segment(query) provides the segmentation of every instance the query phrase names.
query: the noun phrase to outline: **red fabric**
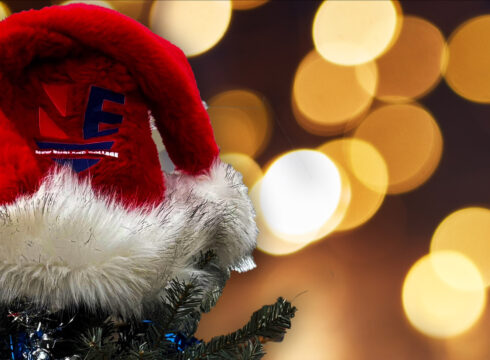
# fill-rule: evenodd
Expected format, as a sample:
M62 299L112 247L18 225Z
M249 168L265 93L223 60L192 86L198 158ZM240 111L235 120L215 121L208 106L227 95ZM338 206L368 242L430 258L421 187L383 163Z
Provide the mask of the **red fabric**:
M34 191L40 179L54 164L52 157L38 155L37 141L58 141L67 137L72 144L92 142L82 137L85 112L91 85L125 95L125 104L121 105L111 101L104 101L103 111L123 115L123 122L119 125L100 123L98 131L118 128L118 133L100 137L96 141L115 141L112 150L120 155L116 158L104 157L95 165L79 174L84 177L90 176L95 187L103 191L116 193L127 203L161 202L164 195L164 185L156 149L151 139L148 117L148 108L152 111L170 157L178 169L196 175L208 169L219 153L207 113L202 104L191 69L184 55L179 49L135 21L112 10L90 5L75 4L28 11L13 15L0 23L0 82L3 94L0 98L0 108L5 115L0 120L12 123L8 126L16 133L11 138L3 126L0 132L0 203L8 201L14 197L16 191L22 193ZM12 151L30 160L14 165L5 160ZM22 168L24 162L29 167L12 173L12 167ZM1 140L4 136L15 140L6 143ZM14 151L11 142L18 148Z

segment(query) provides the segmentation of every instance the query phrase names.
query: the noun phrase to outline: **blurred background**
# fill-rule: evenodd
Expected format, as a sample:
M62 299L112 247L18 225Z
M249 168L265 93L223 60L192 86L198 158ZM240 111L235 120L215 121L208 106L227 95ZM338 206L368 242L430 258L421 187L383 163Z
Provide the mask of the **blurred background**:
M242 172L257 211L260 233L255 257L258 268L245 274L233 274L216 308L203 318L197 336L206 339L242 327L253 311L283 295L300 309L283 343L266 345L267 359L359 360L402 359L435 360L490 359L490 306L487 301L490 267L490 1L334 1L269 1L265 0L173 1L84 1L110 7L136 19L183 49L193 67L202 97L206 103L223 159ZM0 19L19 11L67 2L13 0L0 2ZM171 164L157 135L164 170L170 171Z

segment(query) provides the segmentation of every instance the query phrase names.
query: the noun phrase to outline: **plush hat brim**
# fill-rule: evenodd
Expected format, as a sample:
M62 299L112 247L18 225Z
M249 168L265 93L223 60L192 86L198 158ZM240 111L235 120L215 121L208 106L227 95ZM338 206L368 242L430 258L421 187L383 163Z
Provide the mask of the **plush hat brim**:
M81 181L68 169L62 168L45 178L38 191L0 208L0 238L2 243L0 254L0 302L9 303L17 299L27 299L42 306L57 309L66 309L82 306L128 316L139 316L144 305L153 296L162 295L169 280L175 278L183 280L193 277L201 278L204 286L206 274L194 269L194 262L201 252L212 248L217 254L222 269L249 270L255 266L250 254L255 246L257 230L254 220L254 212L241 177L231 166L216 160L208 174L195 177L176 172L167 177L167 197L161 205L149 209L129 210L106 196L96 194L88 181Z

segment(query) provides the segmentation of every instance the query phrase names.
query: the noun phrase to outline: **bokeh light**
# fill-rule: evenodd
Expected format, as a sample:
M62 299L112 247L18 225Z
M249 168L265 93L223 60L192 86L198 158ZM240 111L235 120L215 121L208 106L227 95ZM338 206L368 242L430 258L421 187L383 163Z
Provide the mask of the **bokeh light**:
M9 16L10 15L10 11L7 5L2 2L0 2L0 20L2 20Z
M433 236L431 244L431 251L452 250L457 251L463 254L473 261L478 268L484 278L486 285L490 285L490 263L489 259L490 249L490 210L482 207L468 207L454 212L443 220L437 228Z
M263 252L275 256L288 255L296 252L308 245L309 241L299 242L290 242L280 237L276 234L268 227L264 218L260 203L261 179L250 189L249 194L250 198L254 206L256 213L256 223L259 230L257 241L257 248Z
M216 140L222 152L233 152L242 153L254 157L260 154L267 144L270 137L272 124L268 107L263 97L256 93L249 90L243 90L239 89L224 92L217 95L210 99L208 111Z
M376 90L377 80L377 71L376 66L373 62L355 67L340 66L326 61L315 51L311 51L301 62L295 75L292 94L293 108L296 117L301 126L310 132L320 135L331 135L346 132L357 125L361 119L361 115L367 110L371 103Z
M92 5L95 5L111 9L113 9L113 7L108 1L96 0L70 0L68 1L62 2L61 5L67 5L76 3L80 3Z
M114 9L141 22L145 21L145 15L147 14L147 10L151 4L151 0L117 0L115 1L111 1L110 3Z
M402 294L403 305L407 318L414 327L424 334L435 337L450 337L458 335L470 328L481 316L486 302L486 294L482 278L477 268L470 260L460 253L452 251L433 252L421 258L412 266L405 279ZM460 284L467 283L471 290L455 286L454 283ZM457 276L450 282L445 281L451 276ZM441 271L445 273L444 279L440 275Z
M216 45L224 35L228 28L231 19L232 9L230 0L213 1L205 0L188 0L186 1L155 1L150 14L150 27L153 31L181 48L187 56L195 56L204 53Z
M236 153L226 153L219 155L222 161L229 164L233 166L235 170L236 170L242 174L244 184L250 189L262 178L263 174L262 170L258 164L249 156L244 154Z
M449 56L447 68L445 76L448 84L457 94L469 100L482 103L490 103L490 71L488 71L490 60L490 43L487 41L490 36L490 15L484 15L472 19L461 25L451 36L449 42Z
M154 125L154 120L152 120L150 125L151 131L152 139L156 146L158 152L165 150L165 146L163 142L163 140L155 124Z
M337 1L325 0L317 11L313 24L313 39L316 48L323 57L329 61L343 65L355 65L371 61L383 53L391 43L397 29L398 16L396 7L392 1Z
M323 227L333 215L339 204L341 196L341 180L339 172L334 163L323 153L312 150L296 150L279 157L270 167L262 179L260 191L260 207L267 225L275 234L288 241L304 243L318 239L326 235L323 231Z
M251 10L263 5L269 1L267 0L232 0L232 6L234 10Z
M355 137L367 141L374 145L384 158L388 167L389 181L388 193L404 193L421 185L433 174L439 163L442 153L442 135L436 122L429 112L417 104L396 104L380 107L372 112L355 131ZM358 162L360 168L354 163L354 171L356 175L361 176L365 165Z
M342 169L341 174L343 184L350 184L342 186L342 199L349 199L340 223L336 228L337 231L348 230L360 226L371 218L377 211L383 202L388 184L388 174L386 166L382 157L374 147L365 141L345 138L328 142L320 146L318 150L325 154L336 163L339 169ZM367 170L363 175L365 182L361 181L354 175L353 164L353 157L360 156L355 162L364 162ZM365 181L377 185L375 186L366 186ZM349 190L349 195L344 193Z
M445 40L439 29L431 23L424 19L412 16L406 16L403 21L401 31L394 45L384 54L376 60L378 67L378 82L377 97L385 101L394 102L404 101L421 97L434 88L441 78L441 73L446 60L447 53Z

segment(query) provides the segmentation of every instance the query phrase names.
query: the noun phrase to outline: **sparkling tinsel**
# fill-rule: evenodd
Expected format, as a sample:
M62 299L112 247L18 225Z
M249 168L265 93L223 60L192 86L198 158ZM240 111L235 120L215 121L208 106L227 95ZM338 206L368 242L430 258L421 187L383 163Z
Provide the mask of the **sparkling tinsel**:
M58 336L64 327L70 324L73 320L73 318L67 323L55 323L49 318L49 314L44 314L39 311L21 310L23 311L9 311L8 316L11 322L19 329L17 333L9 335L9 338L12 360L58 360L53 357L52 352L58 341L63 340ZM82 358L76 354L59 360L77 360Z

